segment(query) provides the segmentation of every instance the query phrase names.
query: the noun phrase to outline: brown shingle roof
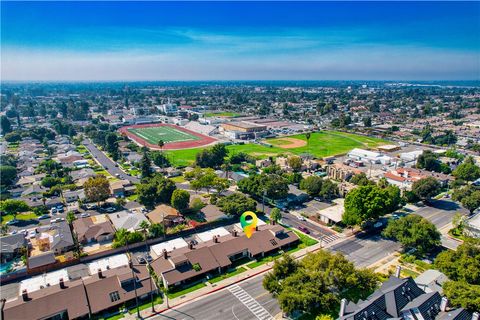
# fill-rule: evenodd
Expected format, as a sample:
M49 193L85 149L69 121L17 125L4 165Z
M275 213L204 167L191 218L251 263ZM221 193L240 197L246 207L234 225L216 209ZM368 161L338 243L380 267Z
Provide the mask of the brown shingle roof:
M74 229L78 236L79 241L83 242L93 238L98 241L98 237L105 235L114 234L115 232L112 225L109 221L102 222L97 224L94 223L91 217L81 218L74 221L73 224Z
M54 315L65 310L68 314L68 318L72 319L88 315L89 312L88 305L82 281L78 280L75 281L67 281L63 290L59 284L54 286L48 287L28 294L29 301L24 301L21 295L15 300L6 303L4 309L4 318L10 320L41 319Z
M172 207L163 204L158 206L154 209L154 210L148 213L147 212L147 217L154 223L161 223L163 222L163 218L168 219L173 219L177 217L181 217L182 216L179 211Z

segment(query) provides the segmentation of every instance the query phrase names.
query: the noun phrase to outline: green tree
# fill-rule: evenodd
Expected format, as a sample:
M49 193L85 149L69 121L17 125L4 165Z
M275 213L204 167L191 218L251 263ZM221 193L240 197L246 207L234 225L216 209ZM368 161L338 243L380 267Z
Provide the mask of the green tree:
M178 189L174 190L172 195L171 202L172 207L173 207L179 210L179 211L183 211L188 208L190 199L190 195L187 191Z
M347 194L344 205L345 209L342 219L343 223L349 226L360 225L365 221L374 220L388 213L392 205L392 201L389 197L388 191L380 188L375 185L364 185L366 186L361 186L354 189Z
M436 154L430 150L424 150L422 154L417 158L416 167L422 169L424 169L430 171L441 172L441 163L438 159L438 158L437 154Z
M70 211L68 213L67 211L66 219L69 225L72 225L74 220L76 220L76 217L74 212Z
M118 138L117 134L113 133L108 133L105 137L105 148L106 150L110 155L114 161L118 161L120 154L118 147Z
M305 190L306 193L312 197L313 197L317 196L320 192L322 188L323 183L323 179L321 177L315 176L309 176L301 181L300 184L300 189Z
M278 222L282 219L282 214L279 208L274 208L271 210L270 217L273 221Z
M98 175L94 177L90 177L85 183L83 187L84 187L85 195L86 199L90 202L96 202L98 203L107 199L110 195L110 188L109 183L106 177L102 175Z
M240 191L258 197L258 198L263 197L265 191L267 197L271 199L281 199L287 196L288 192L288 181L283 177L277 174L253 174L246 178L238 182L237 186Z
M371 127L372 125L372 121L371 117L365 117L364 119L363 117L363 122L365 127Z
M139 226L140 230L141 229L144 236L144 240L146 241L148 237L148 231L150 225L146 220L142 220Z
M294 172L298 172L301 170L302 164L302 160L300 157L296 156L290 156L287 160L287 162L289 166Z
M17 171L15 167L7 165L1 165L0 168L0 176L1 184L4 185L8 186L12 185L15 180L17 176Z
M256 207L256 202L252 199L240 193L233 193L233 194L223 197L217 201L217 205L222 209L222 211L228 215L240 215L247 211L255 211Z
M478 190L473 192L469 195L463 198L461 201L462 206L468 210L469 210L470 214L474 214L473 213L476 209L480 207L480 190L479 192Z
M142 178L147 178L151 176L152 174L151 160L150 159L147 151L146 150L143 152L143 156L140 162L140 164L141 174Z
M5 116L1 116L0 119L0 125L1 133L4 135L12 131L10 120Z
M466 181L473 181L479 178L480 178L480 167L477 166L473 158L469 156L454 170L452 174L458 179L460 179Z
M41 181L42 186L47 187L45 188L50 188L54 186L62 183L62 180L59 178L54 177L50 176L45 176Z
M7 199L0 202L0 211L4 212L5 214L10 215L10 214L15 216L19 213L28 211L31 209L30 208L24 201L20 200L11 199Z
M329 179L325 179L327 180L324 180L319 193L318 194L320 197L326 200L330 200L339 196L339 190L337 184L333 182Z
M424 201L429 201L433 196L437 195L440 191L441 186L440 184L435 178L431 177L427 177L421 179L414 182L412 186L412 192L420 199Z
M386 228L382 233L383 236L395 239L401 243L405 250L416 249L420 255L424 255L440 245L440 234L436 228L432 223L420 216L414 214L410 214L397 220L390 220Z
M350 180L350 182L356 185L361 186L371 185L374 184L371 180L369 180L365 173L361 172L363 173L355 174Z
M5 134L5 136L4 137L7 142L9 142L13 143L21 141L22 137L18 132L12 132Z
M451 281L446 282L443 286L444 293L453 306L466 308L472 311L476 311L480 310L480 239L467 238L456 250L450 250L444 251L437 255L435 262L435 266L448 277Z
M153 223L152 225L151 223L148 229L150 236L150 237L155 238L162 236L164 234L163 225L159 223Z
M176 188L175 183L171 180L166 178L160 174L155 174L152 178L137 185L137 189L138 201L147 207L151 208L158 203L163 203L170 204L173 192Z
M265 276L263 283L265 289L276 297L283 312L291 314L295 311L305 312L311 315L320 314L332 314L338 309L342 297L351 300L365 299L375 288L378 280L376 275L371 271L366 269L356 269L352 263L339 253L335 254L322 250L315 253L309 253L299 263L285 255L282 259L277 259L271 272Z

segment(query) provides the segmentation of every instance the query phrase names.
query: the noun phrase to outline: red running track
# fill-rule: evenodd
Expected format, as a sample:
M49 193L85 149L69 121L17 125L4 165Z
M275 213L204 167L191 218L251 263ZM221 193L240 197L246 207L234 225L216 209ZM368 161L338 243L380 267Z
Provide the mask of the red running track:
M122 135L126 135L130 139L134 141L143 146L146 146L153 149L160 149L157 145L150 143L144 139L128 131L128 129L134 129L152 127L157 127L166 126L171 127L177 130L182 131L197 137L201 140L197 140L178 142L170 142L165 144L163 148L165 150L172 150L193 148L205 146L217 141L217 140L211 137L197 133L187 129L171 124L163 124L155 123L153 124L148 124L132 125L123 127L118 130Z

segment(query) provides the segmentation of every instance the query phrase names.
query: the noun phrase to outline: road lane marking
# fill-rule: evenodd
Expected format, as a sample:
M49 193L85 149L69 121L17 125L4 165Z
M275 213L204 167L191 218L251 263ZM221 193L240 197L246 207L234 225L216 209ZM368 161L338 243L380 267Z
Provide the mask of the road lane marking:
M254 314L254 316L260 320L267 320L273 319L273 316L251 296L243 289L237 285L233 285L228 288L229 291L244 305ZM232 310L233 313L233 307Z

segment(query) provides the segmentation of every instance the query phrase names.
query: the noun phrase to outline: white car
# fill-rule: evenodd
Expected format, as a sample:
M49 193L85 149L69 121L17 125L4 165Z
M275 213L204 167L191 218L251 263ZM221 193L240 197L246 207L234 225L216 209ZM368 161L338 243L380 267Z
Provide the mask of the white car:
M29 230L28 237L31 238L32 238L36 236L36 231L35 230L31 230L30 232Z
M300 215L300 216L297 217L298 219L302 221L306 221L306 218Z
M90 217L90 214L88 213L83 213L79 216L82 218Z

